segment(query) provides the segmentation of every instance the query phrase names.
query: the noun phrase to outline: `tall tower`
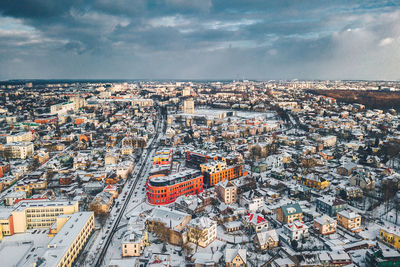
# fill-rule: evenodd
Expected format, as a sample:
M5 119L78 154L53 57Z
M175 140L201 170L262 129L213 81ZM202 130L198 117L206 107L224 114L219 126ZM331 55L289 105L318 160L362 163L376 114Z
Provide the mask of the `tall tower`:
M183 112L189 114L193 114L195 113L194 108L194 101L190 99L191 100L185 100L184 103Z

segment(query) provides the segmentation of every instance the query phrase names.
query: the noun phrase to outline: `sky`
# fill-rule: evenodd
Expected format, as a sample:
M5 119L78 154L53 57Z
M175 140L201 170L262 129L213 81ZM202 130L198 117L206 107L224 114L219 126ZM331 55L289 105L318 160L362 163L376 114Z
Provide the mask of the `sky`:
M0 0L0 80L17 79L255 79L263 80L278 79L343 79L400 80L400 1L395 0L241 0L39 0Z

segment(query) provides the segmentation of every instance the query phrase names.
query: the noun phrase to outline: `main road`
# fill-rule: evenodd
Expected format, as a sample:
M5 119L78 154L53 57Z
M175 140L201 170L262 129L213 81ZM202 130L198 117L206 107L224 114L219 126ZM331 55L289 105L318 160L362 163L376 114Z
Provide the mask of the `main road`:
M157 147L160 133L162 132L163 126L163 120L161 119L156 122L155 136L144 150L142 155L146 156L139 161L140 167L139 171L133 172L132 177L134 181L132 185L128 180L123 189L129 188L126 196L123 201L122 205L119 206L120 209L117 213L116 217L112 222L111 220L112 225L111 229L107 230L105 238L104 242L100 242L100 248L94 244L89 248L84 249L87 250L93 251L94 259L85 262L85 264L89 264L91 266L102 266L105 256L114 236L115 232L119 230L119 225L128 206L137 184L142 177L142 174L149 161L150 154L152 156L152 151ZM93 242L97 243L96 241L101 238L104 238L100 233ZM113 208L113 210L117 209L116 204ZM103 226L102 233L106 226ZM115 214L113 211L111 214Z

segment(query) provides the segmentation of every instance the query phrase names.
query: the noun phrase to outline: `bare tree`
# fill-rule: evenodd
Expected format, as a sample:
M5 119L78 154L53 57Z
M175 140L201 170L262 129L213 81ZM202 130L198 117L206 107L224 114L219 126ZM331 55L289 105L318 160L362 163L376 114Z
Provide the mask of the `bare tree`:
M189 236L192 242L196 245L196 249L195 251L197 252L200 241L206 237L206 232L196 227L192 227L189 232Z
M161 223L155 223L153 230L153 231L157 237L157 238L163 242L168 242L169 238L169 229L166 227Z

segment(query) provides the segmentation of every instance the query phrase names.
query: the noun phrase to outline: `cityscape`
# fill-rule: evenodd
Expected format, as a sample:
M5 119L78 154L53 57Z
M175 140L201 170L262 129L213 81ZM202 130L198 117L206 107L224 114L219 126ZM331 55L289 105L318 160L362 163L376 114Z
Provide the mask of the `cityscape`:
M394 266L400 262L400 213L400 175L398 171L400 167L400 117L387 101L381 109L367 106L377 104L361 97L359 101L339 101L329 95L341 90L337 98L344 98L345 92L367 93L378 98L400 93L400 82L330 81L259 81L241 80L198 82L185 81L65 82L6 82L1 84L1 163L0 252L4 266L278 266Z
M1 0L0 9L0 267L349 267L400 267L400 1L390 0L337 1L315 0L56 0Z

